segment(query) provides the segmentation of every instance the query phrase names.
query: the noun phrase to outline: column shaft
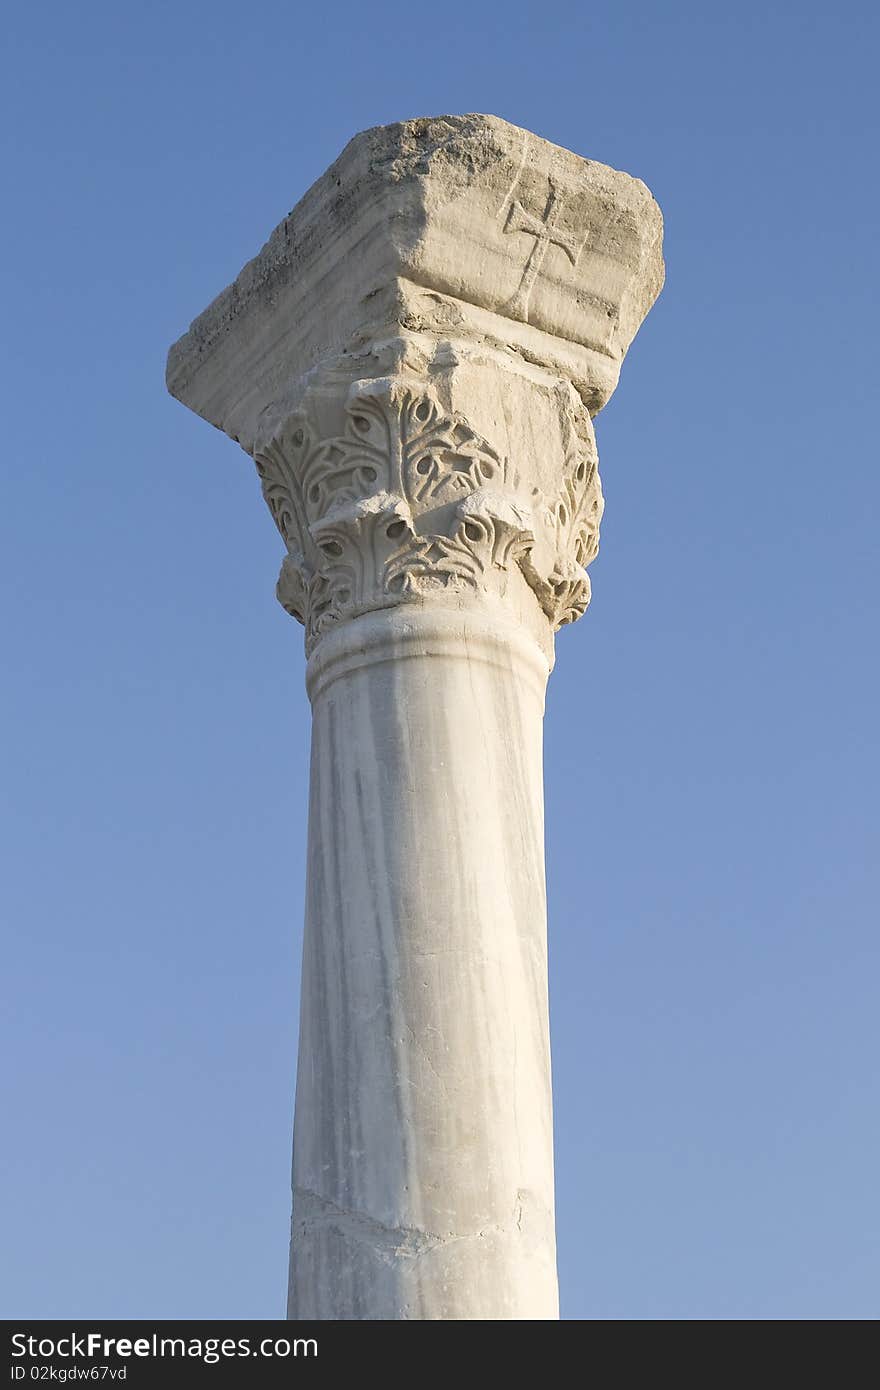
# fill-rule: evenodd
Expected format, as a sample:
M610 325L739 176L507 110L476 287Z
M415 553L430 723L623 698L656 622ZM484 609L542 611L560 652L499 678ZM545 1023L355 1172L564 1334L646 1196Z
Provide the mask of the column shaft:
M555 1258L542 791L542 716L548 660L530 638L489 611L408 607L357 618L324 639L309 663L313 724L308 876L295 1130L290 1317L322 1319L497 1319L558 1317Z

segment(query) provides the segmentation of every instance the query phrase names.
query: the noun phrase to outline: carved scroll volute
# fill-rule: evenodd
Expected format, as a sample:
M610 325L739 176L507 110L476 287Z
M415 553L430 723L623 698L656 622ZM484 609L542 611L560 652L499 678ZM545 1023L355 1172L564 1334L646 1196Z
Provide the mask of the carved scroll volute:
M442 593L483 590L503 594L514 570L524 577L554 629L582 615L589 601L589 581L583 568L596 555L602 502L590 416L564 403L560 488L550 499L529 484L529 460L513 462L502 455L458 413L444 408L431 388L402 377L354 382L343 409L338 434L321 433L308 407L288 419L281 430L254 455L264 495L288 550L278 583L278 599L305 627L308 652L328 628L360 613Z
M583 616L590 602L591 588L586 568L598 554L600 526L604 505L598 468L598 457L592 423L586 411L573 408L566 392L561 387L559 417L562 422L562 462L560 487L551 500L544 497L534 503L542 521L536 529L536 544L522 559L521 566L554 630Z

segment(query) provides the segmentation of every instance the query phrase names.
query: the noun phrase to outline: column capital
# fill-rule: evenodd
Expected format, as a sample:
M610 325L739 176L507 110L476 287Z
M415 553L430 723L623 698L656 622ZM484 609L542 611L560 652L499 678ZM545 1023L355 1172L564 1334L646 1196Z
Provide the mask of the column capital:
M584 566L596 555L602 502L591 419L617 384L622 358L662 284L662 215L646 187L637 179L571 153L494 117L469 114L410 121L358 134L273 234L261 252L197 320L169 354L167 381L171 393L240 443L255 458L267 501L288 550L278 587L283 606L306 625L307 650L339 620L400 602L502 600L548 646L553 629L581 615L590 599Z
M460 352L426 362L427 345L401 338L399 369L388 375L352 378L337 368L314 375L297 410L284 417L253 451L264 494L287 548L277 591L283 607L306 626L306 650L310 653L323 633L344 619L384 608L439 599L452 608L475 600L503 604L547 648L552 631L584 613L591 593L585 568L597 552L602 501L594 436L589 416L567 383L481 356L478 363Z

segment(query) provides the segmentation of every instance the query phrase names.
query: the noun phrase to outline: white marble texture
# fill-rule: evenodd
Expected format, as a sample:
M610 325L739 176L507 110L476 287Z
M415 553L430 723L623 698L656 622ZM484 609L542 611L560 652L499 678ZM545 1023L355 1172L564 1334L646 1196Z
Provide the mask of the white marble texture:
M542 811L542 714L548 660L532 641L493 612L400 607L356 619L322 641L309 664L313 717L309 858L295 1139L290 1316L298 1318L552 1318L557 1316Z
M277 597L304 628L313 726L307 895L294 1147L289 1317L328 1319L554 1319L557 1315L543 837L542 716L556 630L586 611L603 505L592 419L614 390L626 349L662 285L661 213L644 184L489 116L450 116L402 123L358 135L248 265L169 352L168 389L232 437L252 456L285 549Z

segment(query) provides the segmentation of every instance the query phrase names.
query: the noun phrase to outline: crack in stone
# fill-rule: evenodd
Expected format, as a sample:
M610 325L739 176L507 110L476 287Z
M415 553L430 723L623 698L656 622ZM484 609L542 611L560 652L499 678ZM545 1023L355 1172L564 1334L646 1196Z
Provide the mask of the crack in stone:
M427 1232L414 1227L392 1227L363 1213L343 1208L311 1190L298 1187L293 1192L294 1208L292 1228L301 1227L304 1233L308 1227L323 1226L334 1228L343 1238L369 1245L379 1254L417 1258L436 1249L470 1240L483 1240L489 1235L508 1235L513 1233L497 1223L465 1234ZM312 1209L302 1213L302 1205Z

